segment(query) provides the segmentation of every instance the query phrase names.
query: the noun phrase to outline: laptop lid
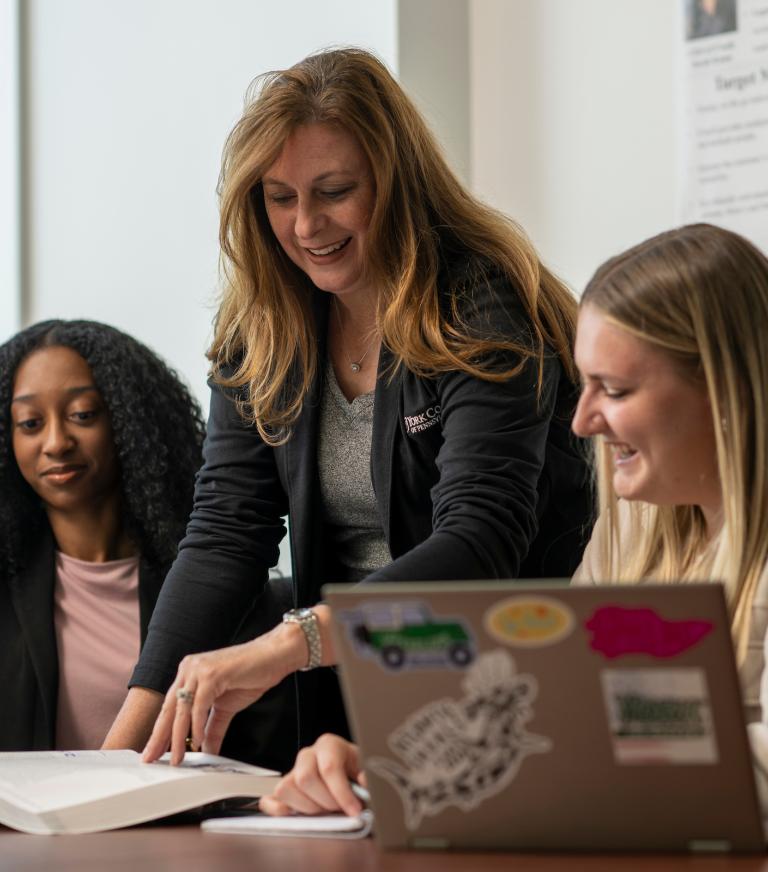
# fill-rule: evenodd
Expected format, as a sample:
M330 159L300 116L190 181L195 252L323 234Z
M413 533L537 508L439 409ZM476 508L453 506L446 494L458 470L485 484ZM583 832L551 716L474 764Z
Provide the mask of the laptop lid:
M326 586L323 594L333 610L335 642L345 700L353 732L361 746L374 809L376 835L383 847L437 847L612 850L764 850L764 839L723 592L718 584L589 586L512 582L429 583Z

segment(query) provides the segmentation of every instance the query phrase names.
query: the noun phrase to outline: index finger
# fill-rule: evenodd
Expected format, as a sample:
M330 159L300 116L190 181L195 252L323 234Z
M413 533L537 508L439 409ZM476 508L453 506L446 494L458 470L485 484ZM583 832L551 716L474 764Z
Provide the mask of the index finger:
M327 789L335 801L345 814L352 816L360 814L362 807L361 800L354 794L346 767L342 764L332 755L325 755L322 750L318 750L317 766Z
M152 762L158 759L168 749L175 712L176 704L175 694L177 682L173 683L166 696L151 733L150 737L143 750L142 757L143 762Z

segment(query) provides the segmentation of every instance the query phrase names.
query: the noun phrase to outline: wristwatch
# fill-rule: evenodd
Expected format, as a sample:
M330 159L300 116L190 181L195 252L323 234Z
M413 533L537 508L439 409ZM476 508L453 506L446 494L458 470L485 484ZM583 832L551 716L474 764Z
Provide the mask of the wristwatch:
M318 620L316 615L311 608L296 608L286 611L283 615L283 623L297 623L303 631L307 645L309 654L307 665L302 667L300 671L308 671L321 665L322 659L322 646Z

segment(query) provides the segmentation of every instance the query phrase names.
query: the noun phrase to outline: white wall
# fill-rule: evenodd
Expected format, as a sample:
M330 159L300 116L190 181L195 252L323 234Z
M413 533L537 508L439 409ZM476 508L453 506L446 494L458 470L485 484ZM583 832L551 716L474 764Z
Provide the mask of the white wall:
M675 145L677 0L470 0L472 173L473 186L480 195L521 222L550 266L579 292L601 261L646 237L674 225L676 218L676 150Z
M356 44L374 49L390 66L396 64L397 20L395 0L360 3L355 0L293 0L281 3L261 0L28 0L26 44L29 85L29 221L30 269L26 278L29 322L50 317L87 317L112 323L157 348L185 377L207 405L205 346L209 340L217 282L217 208L215 190L224 138L240 114L245 89L254 76L266 70L288 66L312 51L334 44Z
M429 118L455 168L487 200L520 220L548 262L578 290L602 259L675 221L675 0L341 0L276 2L261 0L0 0L0 67L2 90L0 101L0 343L24 323L50 317L104 319L162 351L207 405L205 348L209 340L217 283L217 214L215 189L223 140L240 113L246 85L260 72L289 65L312 51L333 44L355 44L372 48L393 68ZM20 187L13 171L15 140L14 15L23 1L26 21L23 49L26 90L26 166L24 305L19 306L19 266L14 205Z
M246 85L258 72L287 65L325 45L353 43L374 48L395 71L433 123L453 165L485 199L520 220L552 267L579 291L598 263L614 252L675 222L675 46L677 3L672 0L398 0L273 3L269 0L27 0L25 49L28 90L28 211L24 320L84 316L110 321L164 352L206 403L204 350L209 339L217 282L217 224L215 188L223 139L239 114ZM0 305L0 342L19 325L18 293L5 280ZM3 245L3 278L16 268ZM8 219L0 216L0 238L9 239ZM13 10L19 0L0 0L0 11Z
M18 64L18 0L0 0L0 342L17 330L21 322L20 249L19 219L20 209L19 98L20 88Z
M400 0L398 12L398 65L399 79L429 121L453 168L464 181L469 183L471 175L470 75L469 0Z

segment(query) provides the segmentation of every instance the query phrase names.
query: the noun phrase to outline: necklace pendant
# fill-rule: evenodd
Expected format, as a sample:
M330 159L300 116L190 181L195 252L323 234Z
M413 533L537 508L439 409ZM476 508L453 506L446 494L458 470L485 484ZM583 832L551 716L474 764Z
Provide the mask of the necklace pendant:
M350 364L350 368L353 373L357 373L360 371L361 367L359 363L354 362Z

